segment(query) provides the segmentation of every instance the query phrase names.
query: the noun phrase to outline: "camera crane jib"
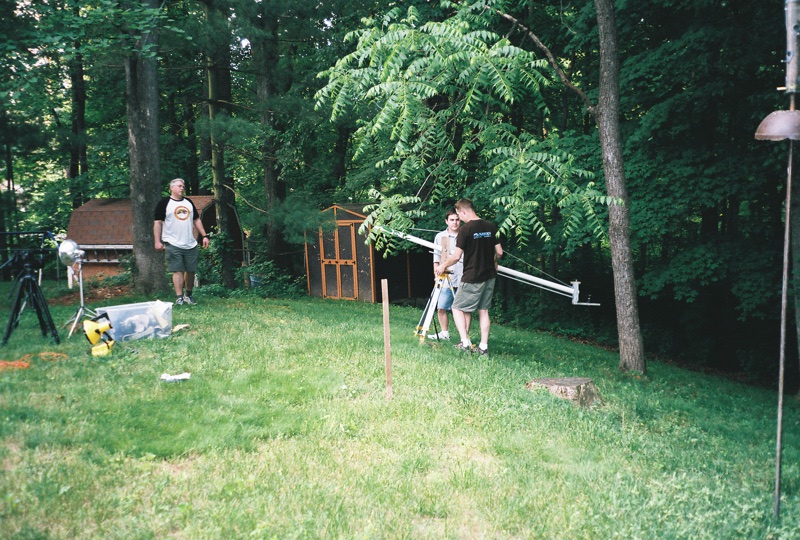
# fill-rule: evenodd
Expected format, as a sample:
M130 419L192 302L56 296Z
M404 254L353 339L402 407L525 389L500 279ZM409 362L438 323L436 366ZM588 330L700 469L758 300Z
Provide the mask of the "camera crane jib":
M585 302L581 302L579 298L579 281L572 281L570 286L544 279L499 265L497 271L499 275L524 283L535 286L554 293L571 298L573 305L590 306L599 306L599 303ZM380 226L376 226L375 229L380 232L392 235L439 252L442 248L433 243L409 234Z

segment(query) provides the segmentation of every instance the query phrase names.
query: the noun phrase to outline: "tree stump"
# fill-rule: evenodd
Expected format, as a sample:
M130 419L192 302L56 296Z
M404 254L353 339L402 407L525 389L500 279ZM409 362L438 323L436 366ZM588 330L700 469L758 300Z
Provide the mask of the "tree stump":
M538 388L545 388L554 395L571 401L583 407L589 408L596 403L602 405L602 400L598 389L591 379L587 378L544 378L542 379L535 379L526 384L526 388L532 391Z

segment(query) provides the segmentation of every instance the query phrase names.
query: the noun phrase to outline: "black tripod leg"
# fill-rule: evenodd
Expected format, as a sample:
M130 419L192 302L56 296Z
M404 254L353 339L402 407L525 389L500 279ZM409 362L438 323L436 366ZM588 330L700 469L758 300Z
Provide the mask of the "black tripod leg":
M1 345L6 345L13 330L18 324L19 320L20 310L22 303L22 299L25 293L21 282L19 283L14 301L12 304L12 310L7 325L3 340Z
M55 344L60 344L60 338L55 324L50 313L47 305L45 302L43 295L42 296L42 306L44 311L44 315L47 323L47 325L54 340Z
M35 310L42 334L43 338L47 336L47 326L41 310L40 301L37 294L36 287L35 283L31 282L28 286L28 295L29 301L31 305Z
M55 325L51 316L43 294L36 281L32 281L30 286L31 288L30 294L31 302L35 308L43 336L47 336L48 330L54 339L56 344L61 343Z

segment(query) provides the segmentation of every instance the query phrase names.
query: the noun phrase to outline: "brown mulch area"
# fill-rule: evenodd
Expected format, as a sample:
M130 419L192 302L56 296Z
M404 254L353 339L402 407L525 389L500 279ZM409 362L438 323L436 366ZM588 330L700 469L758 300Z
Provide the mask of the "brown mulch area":
M132 289L127 285L119 285L103 287L93 287L84 285L84 302L88 304L107 300L113 298L130 295ZM79 290L76 286L71 292L61 296L48 299L48 304L62 306L80 303Z

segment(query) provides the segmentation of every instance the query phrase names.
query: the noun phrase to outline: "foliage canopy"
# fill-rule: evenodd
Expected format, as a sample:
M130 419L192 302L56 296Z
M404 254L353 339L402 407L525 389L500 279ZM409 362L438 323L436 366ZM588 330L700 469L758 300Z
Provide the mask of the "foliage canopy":
M586 230L601 238L604 230L597 208L608 201L590 180L593 175L577 166L573 157L555 149L533 130L543 128L520 119L520 108L544 117L550 114L540 91L551 83L544 62L490 29L491 19L476 17L468 10L460 10L446 20L421 22L416 8L393 8L382 19L364 19L364 27L346 36L356 43L356 49L320 75L329 81L316 95L318 108L329 107L334 122L357 110L362 120L354 136L354 159L375 163L375 183L383 193L415 193L429 208L473 193L479 206L499 217L501 233L522 245L528 244L532 235L548 242L551 238L546 221L547 209L557 207L566 225L559 230L564 237Z

